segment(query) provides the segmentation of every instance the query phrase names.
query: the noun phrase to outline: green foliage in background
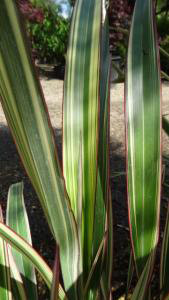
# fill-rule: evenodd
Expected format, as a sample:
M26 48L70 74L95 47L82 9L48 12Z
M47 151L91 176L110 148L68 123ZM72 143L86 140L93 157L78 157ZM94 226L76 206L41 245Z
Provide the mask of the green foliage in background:
M28 30L31 39L33 51L38 60L43 63L51 63L64 62L65 58L65 55L67 47L68 34L70 23L67 19L65 19L60 15L61 11L60 7L53 2L48 0L49 1L34 1L32 2L35 7L42 9L44 16L43 22L28 22Z
M42 8L57 9L61 10L60 9L58 4L55 4L57 3L53 0L31 0L31 2L34 6Z

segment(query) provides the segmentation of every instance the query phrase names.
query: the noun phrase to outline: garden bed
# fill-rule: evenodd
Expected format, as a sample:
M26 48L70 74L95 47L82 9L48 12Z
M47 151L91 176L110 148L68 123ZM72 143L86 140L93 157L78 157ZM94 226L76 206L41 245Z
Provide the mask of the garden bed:
M110 179L112 194L114 225L114 259L113 282L112 284L115 296L114 299L117 299L124 294L125 290L130 250L128 222L127 209L126 178L125 180L125 162L124 105L123 100L124 88L123 84L111 85L110 120ZM24 181L24 196L27 209L32 230L33 245L44 257L51 267L52 266L55 252L55 243L50 233L36 195L22 165L15 146L5 120L3 112L0 107L0 160L0 177L1 203L5 213L6 202L8 189L11 184L21 181ZM63 84L63 80L52 79L43 77L41 81L48 107L51 120L53 126L60 159L61 161L61 153L62 133L61 129L62 121L62 114ZM168 189L164 185L162 196L161 223L160 237L163 233L164 223L169 193ZM165 167L165 183L169 182L169 162L166 156L169 156L169 140L164 134L163 141L164 139L163 152L165 156L163 163ZM169 113L169 84L163 83L163 113ZM47 290L39 279L39 291L41 300L49 299ZM156 270L153 283L154 291L157 289L159 278L158 279L159 262L157 257ZM159 246L158 252L161 251Z

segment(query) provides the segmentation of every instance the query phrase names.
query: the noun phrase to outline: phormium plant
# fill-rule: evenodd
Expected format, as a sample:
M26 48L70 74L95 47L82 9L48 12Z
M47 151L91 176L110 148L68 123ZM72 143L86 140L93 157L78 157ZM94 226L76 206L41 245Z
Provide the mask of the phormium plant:
M110 64L109 47L109 31L105 6L101 0L76 0L71 26L67 56L67 63L64 90L63 115L63 166L61 167L58 157L53 133L41 88L35 72L18 8L18 1L0 0L0 98L5 115L22 161L36 191L57 246L53 273L31 245L30 230L23 200L22 184L13 185L9 190L6 224L3 223L2 212L0 224L0 246L1 276L0 295L1 299L37 299L36 282L33 266L38 270L51 291L50 299L112 299L111 283L113 253L112 248L112 207L109 183L109 83ZM159 214L161 183L161 115L160 92L160 75L158 51L154 15L154 2L150 0L136 0L131 28L128 51L128 61L126 81L126 136L129 221L132 251L131 260L138 276L138 282L131 299L151 299L151 291L149 286L153 270L159 231ZM169 299L168 273L169 245L169 217L167 217L162 249L160 292L161 299ZM63 279L63 287L59 283L59 260ZM132 267L129 268L129 279L132 275ZM166 129L168 124L164 118Z

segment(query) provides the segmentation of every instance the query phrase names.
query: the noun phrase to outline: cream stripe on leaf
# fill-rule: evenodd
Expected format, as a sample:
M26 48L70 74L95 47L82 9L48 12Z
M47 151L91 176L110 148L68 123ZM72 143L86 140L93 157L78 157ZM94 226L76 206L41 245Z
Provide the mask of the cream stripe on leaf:
M92 279L92 284L93 282L95 287L100 277L101 273L104 273L102 277L102 287L104 284L104 290L108 299L111 288L112 257L112 251L110 253L110 247L112 249L112 210L111 203L112 199L109 196L109 129L110 121L109 123L110 111L110 66L109 39L109 28L108 19L106 13L105 4L103 0L102 15L101 42L101 53L100 57L101 61L100 66L100 100L99 123L99 131L98 154L98 164L97 187L95 210L95 215L93 248L93 252L94 258L103 238L105 231L107 231L105 240L106 250L104 246L103 249L102 254L98 262L98 266L96 266L96 271Z
M19 11L17 8L17 1L5 0L0 0L0 96L4 112L25 168L33 184L45 213L51 230L59 245L60 250L61 266L65 288L71 299L77 299L78 295L77 288L77 283L81 275L79 253L79 245L76 224L70 207L70 203L65 190L63 178L54 141L54 137L40 85L37 79L27 44L24 28L19 16Z
M12 300L11 284L10 273L9 260L8 251L8 247L6 242L0 236L0 299L5 300ZM3 222L3 217L1 205L0 207L0 222Z
M109 90L110 82L109 84L110 68L109 40L109 29L107 17L106 17L102 24L101 37L101 55L100 78L100 100L99 123L99 130L98 153L98 168L97 185L97 189L95 209L94 237L93 248L93 254L95 258L95 256L103 237L105 229L106 211L106 206L108 205L109 183L109 113L110 109L109 104Z
M81 239L83 251L85 281L90 270L92 259L93 228L94 224L94 210L96 194L97 165L98 137L98 121L99 99L99 80L100 58L100 41L101 19L101 0L78 0L75 5L71 28L67 57L66 79L64 89L63 120L63 169L66 186L71 203L72 208L76 218L78 214L78 205L77 200L78 191L79 149L82 148L82 175L83 179L82 230L82 237Z
M10 269L11 285L12 295L14 299L23 300L28 300L27 296L26 295L25 289L21 275L17 267L12 254L11 247L10 245L7 246L8 250L8 253Z
M23 193L23 183L18 183L11 186L8 193L7 212L6 220L6 224L12 229L19 235L23 238L32 246L32 242L30 230L28 218L24 202ZM25 286L26 292L28 299L37 299L37 289L36 285L37 285L34 267L33 267L31 263L22 256L22 254L15 250L11 250L18 269L22 275Z
M4 224L0 221L0 236L9 244L14 248L20 252L27 258L30 260L42 277L50 290L52 283L53 275L51 270L47 264L46 263L32 247L32 246L27 243L23 238L18 235L6 225ZM64 291L63 292L63 288L59 284L59 300L66 300L67 298Z
M160 91L160 73L158 59L158 52L156 34L154 20L154 9L152 0L137 0L135 6L131 28L129 41L127 74L126 89L126 123L127 161L128 187L128 199L130 222L131 239L133 248L134 257L138 273L140 275L151 252L154 252L157 244L159 227L159 212L161 181L161 114Z

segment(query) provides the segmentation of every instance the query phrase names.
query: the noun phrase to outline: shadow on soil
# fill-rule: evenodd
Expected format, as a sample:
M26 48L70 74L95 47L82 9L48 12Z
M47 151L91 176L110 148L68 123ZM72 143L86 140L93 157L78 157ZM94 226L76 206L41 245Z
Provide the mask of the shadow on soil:
M19 157L17 153L16 148L10 133L6 126L1 126L0 135L0 178L1 204L5 213L8 188L12 184L20 181L24 181L24 196L30 223L32 230L32 236L34 248L42 255L52 268L55 251L55 243L50 233L41 208L36 195L28 178L22 165ZM121 145L113 141L110 145L110 151L111 155L110 159L112 200L113 206L114 228L114 260L113 281L114 299L118 299L125 291L130 250L127 207L126 184L125 174L124 174L115 178L116 172L125 172L125 158L119 155L118 154L118 150ZM39 278L39 287L38 287L40 299L43 300L48 299L48 292L42 281ZM57 146L60 160L61 160L61 130L54 129ZM164 204L162 210L162 216L166 211L166 204L164 200ZM163 217L162 219L162 227L164 226ZM158 271L158 265L157 267L157 273Z

